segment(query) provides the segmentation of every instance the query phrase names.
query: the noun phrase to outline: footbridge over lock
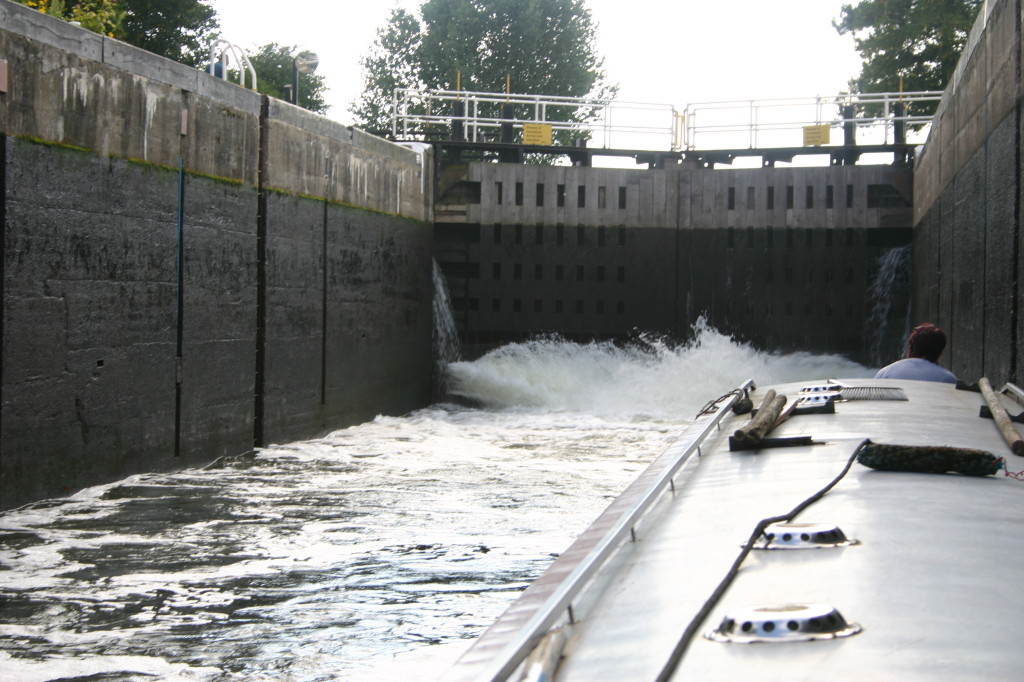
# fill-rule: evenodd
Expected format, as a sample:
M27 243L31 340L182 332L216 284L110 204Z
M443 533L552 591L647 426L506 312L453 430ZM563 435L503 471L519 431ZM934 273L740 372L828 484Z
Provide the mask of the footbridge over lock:
M447 278L464 347L476 352L539 333L557 333L572 339L625 338L647 331L684 339L698 320L765 348L842 353L866 363L880 363L898 355L907 320L909 293L906 286L879 290L879 280L906 277L913 221L913 160L916 143L907 128L927 122L916 108L941 93L880 94L862 102L818 98L692 105L683 112L646 105L645 114L657 113L668 124L622 125L615 112L602 114L586 142L569 139L579 129L542 120L555 105L512 94L508 102L490 101L480 93L445 93L451 116L396 118L395 133L418 130L435 146L435 256ZM534 145L537 126L547 136Z

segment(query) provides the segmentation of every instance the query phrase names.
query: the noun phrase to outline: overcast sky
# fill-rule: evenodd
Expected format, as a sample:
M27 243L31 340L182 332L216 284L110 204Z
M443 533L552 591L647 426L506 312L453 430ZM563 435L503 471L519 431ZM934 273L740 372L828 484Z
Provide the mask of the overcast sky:
M671 104L682 110L687 104L710 101L834 95L845 88L849 79L858 73L860 62L849 36L839 36L830 23L838 16L842 0L586 0L599 29L599 46L610 79L620 85L619 100ZM384 25L393 6L419 7L418 0L304 0L289 3L278 0L207 0L217 9L224 38L247 48L271 42L310 49L320 56L318 73L326 77L330 118L350 124L349 104L363 90L359 59L374 41L377 29Z

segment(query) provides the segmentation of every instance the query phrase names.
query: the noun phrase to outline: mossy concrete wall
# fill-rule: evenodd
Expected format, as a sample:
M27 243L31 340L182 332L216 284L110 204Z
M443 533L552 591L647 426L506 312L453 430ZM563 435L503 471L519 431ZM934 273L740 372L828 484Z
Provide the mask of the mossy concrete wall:
M996 386L1008 380L1019 382L1024 353L1024 329L1020 314L1024 293L1022 289L1020 209L1022 194L1021 116L1022 8L1021 0L991 0L983 5L951 84L947 88L915 168L913 321L931 321L945 328L950 344L942 361L963 380L972 382L986 375Z
M138 472L183 467L249 451L256 445L312 436L384 413L402 413L429 401L431 361L431 245L427 163L419 154L168 60L75 27L5 0L0 0L0 225L3 231L2 404L0 415L0 506L5 508Z

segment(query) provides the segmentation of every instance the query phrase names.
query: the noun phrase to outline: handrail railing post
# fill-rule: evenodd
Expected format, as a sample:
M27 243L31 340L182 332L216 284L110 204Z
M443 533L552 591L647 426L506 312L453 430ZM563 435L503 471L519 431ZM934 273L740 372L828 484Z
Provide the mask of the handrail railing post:
M887 144L889 139L890 117L890 97L888 93L884 93L883 117L884 121L883 130L884 135L883 139Z
M754 131L755 127L754 100L750 100L748 106L748 144L749 148L755 148L755 135Z
M469 119L469 123L471 130L471 141L476 142L477 140L477 132L478 110L479 102L477 98L473 97L471 100L471 114Z
M612 131L611 126L611 121L612 109L610 106L604 108L604 128L603 133L604 145L607 149L611 147L611 135Z
M697 110L691 110L688 106L686 118L687 142L687 149L696 149L696 132L695 121L697 114Z
M392 95L392 109L393 113L392 118L392 137L397 139L397 128L399 116L399 88L394 88ZM407 118L402 116L403 124L406 124ZM405 132L403 128L403 136Z

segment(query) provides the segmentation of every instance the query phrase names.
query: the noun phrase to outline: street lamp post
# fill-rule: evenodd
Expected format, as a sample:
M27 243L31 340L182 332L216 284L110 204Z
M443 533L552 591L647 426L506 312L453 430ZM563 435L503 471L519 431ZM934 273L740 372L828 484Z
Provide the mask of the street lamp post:
M291 100L293 104L298 105L299 101L299 74L312 74L318 66L318 56L312 51L305 50L297 54L293 59L293 75L291 93Z

